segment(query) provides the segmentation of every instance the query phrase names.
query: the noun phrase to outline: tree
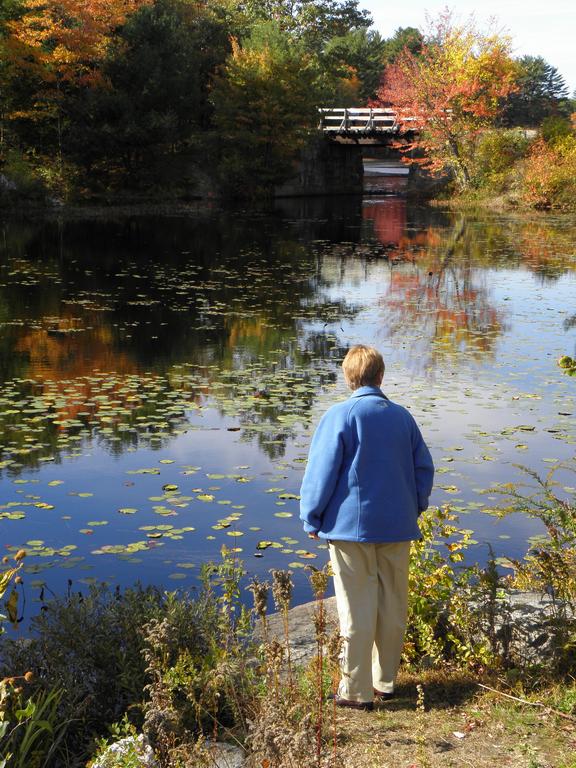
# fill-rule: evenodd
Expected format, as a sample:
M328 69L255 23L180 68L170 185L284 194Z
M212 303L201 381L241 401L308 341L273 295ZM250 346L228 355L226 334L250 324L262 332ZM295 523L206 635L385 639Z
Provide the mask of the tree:
M378 32L362 28L353 30L343 36L335 37L328 41L323 52L322 59L323 65L336 76L351 80L356 77L358 83L356 99L356 106L374 98L380 83L384 68L384 49L385 43Z
M10 86L14 102L10 119L25 144L44 153L55 151L61 169L64 148L63 143L67 121L64 106L66 99L74 90L104 85L101 66L113 33L131 13L153 0L22 0L21 13L6 24L9 34L6 44L7 55L11 65L12 76Z
M326 42L332 38L346 35L352 30L370 27L372 22L369 12L359 9L359 0L247 0L245 6L248 15L255 23L273 21L280 30L301 40L309 50L313 50L318 53Z
M154 4L143 6L120 27L109 46L101 70L104 81L102 87L79 92L69 105L70 118L75 127L74 134L70 136L71 148L79 159L89 166L98 161L116 162L120 159L127 170L134 170L168 149L177 150L188 144L194 145L199 133L209 129L212 109L209 99L210 81L218 66L223 64L230 50L229 31L225 20L213 9L185 0L155 0Z
M571 111L568 102L569 93L564 79L557 69L545 61L543 57L525 56L518 60L518 70L515 82L517 88L504 100L502 120L506 125L539 126L546 117L557 115L567 116Z
M2 33L2 27L9 21L16 19L21 14L23 0L4 0L0 6L0 33Z
M13 39L25 46L25 58L44 70L46 77L55 80L86 83L99 78L99 64L103 59L113 31L122 24L129 15L152 0L23 0L22 7L24 11L18 19L8 23Z
M406 48L417 57L422 50L423 44L423 36L419 29L412 27L398 27L391 38L385 41L383 51L383 55L384 59L387 64L394 64Z
M378 93L379 103L395 109L404 128L415 132L415 139L406 149L414 151L406 161L423 165L432 170L451 170L460 189L469 186L472 180L470 161L479 132L493 123L498 113L501 100L513 91L517 68L510 55L511 43L509 38L491 30L485 33L476 29L472 20L460 25L453 24L450 12L445 12L432 24L424 37L421 53L416 55L406 47L394 63L385 70L383 84Z
M11 63L8 54L7 41L9 34L7 23L16 19L21 11L21 0L5 0L0 6L0 160L4 159L9 143L7 136L7 127L8 117L12 109L12 96L10 88L10 83L12 79Z
M268 23L256 27L250 39L243 45L234 40L230 57L214 83L212 98L215 110L215 126L219 140L220 159L219 164L223 186L229 194L247 196L268 192L290 175L294 158L316 126L319 95L317 91L318 69L316 58L305 51L304 47L283 33L277 25Z

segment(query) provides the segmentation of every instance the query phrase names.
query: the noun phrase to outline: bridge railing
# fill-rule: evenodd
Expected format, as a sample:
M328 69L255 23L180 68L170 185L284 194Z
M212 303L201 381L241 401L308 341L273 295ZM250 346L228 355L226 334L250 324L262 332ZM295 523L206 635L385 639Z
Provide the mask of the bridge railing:
M319 129L326 133L343 134L349 133L366 134L384 132L396 132L398 128L397 114L394 110L383 108L320 108Z

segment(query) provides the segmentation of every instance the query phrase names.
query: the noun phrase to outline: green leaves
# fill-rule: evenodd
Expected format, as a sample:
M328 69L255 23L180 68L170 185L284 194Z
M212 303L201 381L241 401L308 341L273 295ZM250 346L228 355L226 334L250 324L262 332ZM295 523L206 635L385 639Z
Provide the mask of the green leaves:
M302 147L317 122L317 105L321 103L320 82L316 59L297 40L282 32L277 23L267 22L255 27L250 37L241 43L233 41L231 54L214 82L212 97L215 109L214 122L224 148L220 170L221 181L230 195L248 197L257 194L269 194L274 187L289 178L297 151Z
M571 358L570 356L565 355L560 357L558 361L558 365L567 375L572 376L576 376L576 359Z

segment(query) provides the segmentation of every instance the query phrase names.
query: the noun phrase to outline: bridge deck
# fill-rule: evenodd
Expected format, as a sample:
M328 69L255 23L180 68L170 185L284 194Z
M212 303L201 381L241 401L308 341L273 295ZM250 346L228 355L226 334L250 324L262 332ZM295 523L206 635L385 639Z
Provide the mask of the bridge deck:
M398 131L397 113L393 110L382 108L319 108L320 118L319 129L326 133L336 134L359 133L363 134L377 132L393 133Z
M329 138L342 143L387 143L395 135L411 133L410 128L405 125L414 122L414 118L400 118L396 110L385 108L320 108L319 113L319 129Z

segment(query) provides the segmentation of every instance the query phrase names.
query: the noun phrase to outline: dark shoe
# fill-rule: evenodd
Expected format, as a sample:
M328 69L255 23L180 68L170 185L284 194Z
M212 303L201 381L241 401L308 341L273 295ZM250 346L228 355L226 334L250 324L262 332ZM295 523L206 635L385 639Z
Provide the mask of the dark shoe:
M373 711L374 707L373 702L360 702L346 699L341 697L337 694L329 694L328 699L334 700L337 707L348 708L366 711Z
M374 689L374 694L375 698L379 701L387 701L391 700L395 698L395 692L384 692Z

